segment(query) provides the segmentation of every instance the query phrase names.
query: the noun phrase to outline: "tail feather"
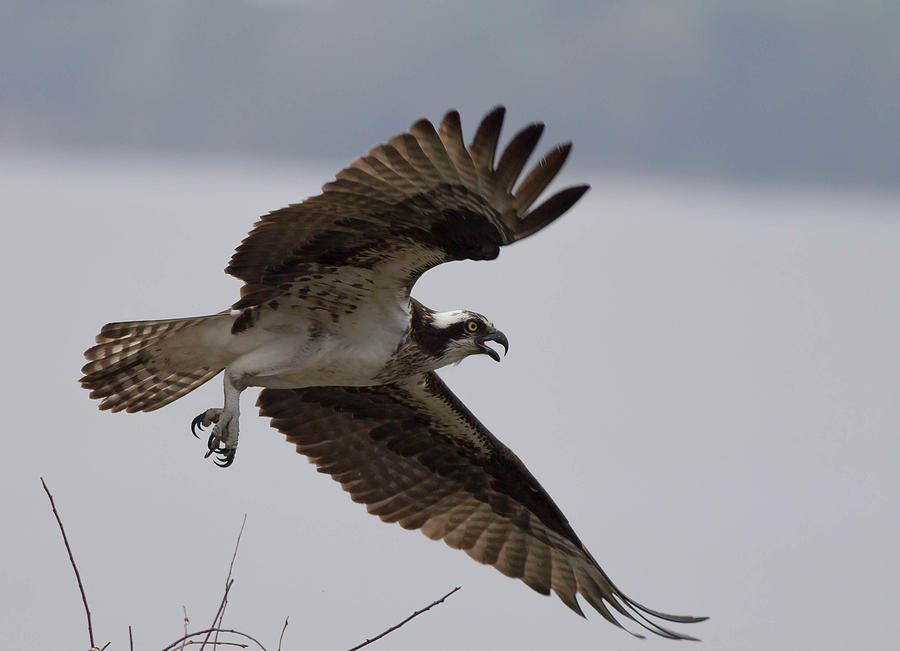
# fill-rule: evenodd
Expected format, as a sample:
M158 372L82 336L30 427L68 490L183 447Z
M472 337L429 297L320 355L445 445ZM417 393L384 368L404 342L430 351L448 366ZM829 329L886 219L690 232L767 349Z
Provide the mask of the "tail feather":
M129 340L129 339L145 341L172 332L176 331L211 318L208 316L173 319L124 322L115 322L104 325L97 337L97 343L101 344L107 342Z
M150 386L137 397L132 400L126 410L130 412L145 411L153 411L185 395L206 382L219 373L221 369L203 369L190 373L173 373L162 381Z
M90 398L101 399L100 409L115 411L153 411L183 396L206 382L220 372L224 366L211 365L199 354L180 357L177 369L173 366L167 353L178 339L177 334L193 327L204 325L213 319L226 320L228 315L218 315L151 321L118 322L105 325L96 338L96 345L87 350L84 355L88 362L82 369L81 385L90 391Z

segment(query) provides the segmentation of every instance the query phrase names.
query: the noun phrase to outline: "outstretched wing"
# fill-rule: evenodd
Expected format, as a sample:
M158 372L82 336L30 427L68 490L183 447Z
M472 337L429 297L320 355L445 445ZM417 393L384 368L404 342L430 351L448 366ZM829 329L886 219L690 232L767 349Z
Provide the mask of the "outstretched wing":
M258 398L259 411L323 472L342 484L353 500L366 504L369 512L409 529L420 529L427 536L463 550L478 562L489 564L546 595L552 589L568 607L583 615L575 596L579 594L609 621L621 627L611 611L633 620L651 632L668 638L693 639L660 626L652 618L684 623L696 622L706 618L674 616L647 609L620 592L584 547L557 506L521 461L474 417L434 373L410 377L405 383L370 387L317 387L292 390L264 389Z
M500 106L484 117L470 146L464 146L458 112L448 111L437 129L425 118L355 161L324 186L322 194L263 216L234 254L226 271L246 282L238 308L252 307L283 294L293 295L321 310L355 304L380 291L403 300L421 274L444 261L494 259L502 246L534 234L569 209L588 188L585 184L561 190L534 209L529 208L558 172L571 149L570 142L554 147L513 190L514 186L542 132L543 124L531 124L514 136L495 165L495 153L505 111Z

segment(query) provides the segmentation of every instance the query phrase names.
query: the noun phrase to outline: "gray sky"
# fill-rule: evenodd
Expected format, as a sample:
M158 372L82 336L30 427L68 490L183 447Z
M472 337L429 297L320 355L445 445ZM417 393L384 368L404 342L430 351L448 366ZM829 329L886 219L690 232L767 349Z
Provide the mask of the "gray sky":
M414 293L435 309L467 307L484 313L509 335L512 349L502 364L474 358L442 375L485 424L518 453L555 499L601 565L628 595L656 609L713 618L685 630L704 638L703 649L892 649L900 541L898 454L900 363L900 230L898 197L835 192L763 191L751 186L699 185L605 175L580 166L577 147L561 184L589 181L594 188L565 218L533 239L505 250L496 262L448 264L427 274ZM223 471L202 458L204 444L188 433L192 416L222 401L219 379L156 413L135 415L102 413L77 384L82 352L105 321L212 313L233 302L239 285L220 271L256 216L314 192L335 170L218 160L15 153L0 155L0 180L6 231L7 318L3 319L5 444L3 553L0 557L0 637L8 647L40 651L87 647L82 608L68 562L37 477L44 475L56 497L84 579L99 643L128 649L127 626L132 624L137 648L160 648L180 635L184 605L195 629L213 620L242 514L248 514L225 625L247 630L273 648L285 616L291 617L284 649L346 649L373 635L459 584L463 591L373 648L408 649L504 648L645 649L673 643L635 640L595 616L584 622L559 603L418 534L380 523L306 462L254 413L254 390L244 397L241 447L234 467Z
M250 2L246 0L158 0L137 2L8 0L0 5L0 144L93 147L110 149L249 154L298 160L328 159L338 165L423 115L435 116L452 106L476 116L498 102L522 112L522 120L539 118L566 126L584 161L612 171L834 185L900 187L900 3L891 1L749 0L608 0L603 2L528 0Z

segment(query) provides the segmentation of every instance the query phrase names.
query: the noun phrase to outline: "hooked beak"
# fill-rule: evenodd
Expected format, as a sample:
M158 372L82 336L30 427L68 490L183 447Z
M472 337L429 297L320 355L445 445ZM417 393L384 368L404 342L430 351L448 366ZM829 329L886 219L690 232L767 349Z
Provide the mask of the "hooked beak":
M507 337L500 331L492 328L486 335L477 338L476 343L480 349L481 353L489 355L493 359L499 363L501 359L499 353L485 344L490 341L500 344L504 350L504 356L508 352L509 344Z

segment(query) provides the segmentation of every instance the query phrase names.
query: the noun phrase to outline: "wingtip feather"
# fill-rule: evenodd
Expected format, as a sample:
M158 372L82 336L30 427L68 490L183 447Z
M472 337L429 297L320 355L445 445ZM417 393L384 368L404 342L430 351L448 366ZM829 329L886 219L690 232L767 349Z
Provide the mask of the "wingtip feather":
M534 209L522 217L514 234L514 242L523 239L542 229L569 210L584 194L591 186L583 184L566 188L551 196Z
M516 188L513 194L513 206L517 214L522 215L533 203L553 180L557 175L567 159L572 147L571 140L558 145L552 149L537 163Z
M484 172L493 170L493 163L500 134L506 110L504 106L498 105L485 115L478 127L471 143L468 148L471 156L477 167Z
M495 174L497 191L509 194L538 142L544 130L544 123L536 122L528 125L519 131L509 142L503 152L497 165Z

